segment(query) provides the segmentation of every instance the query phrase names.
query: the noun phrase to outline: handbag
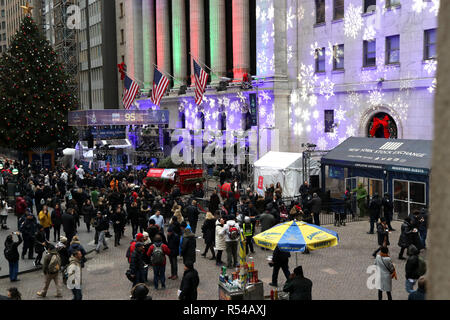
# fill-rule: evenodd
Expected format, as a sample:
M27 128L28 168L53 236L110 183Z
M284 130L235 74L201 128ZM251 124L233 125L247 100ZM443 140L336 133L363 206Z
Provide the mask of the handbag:
M391 274L391 278L397 280L398 280L396 270L394 265L393 264L393 269L392 271L388 268L384 262L385 261L381 258L382 263L383 263L386 268Z
M132 277L132 273L130 269L128 269L125 274L127 278L130 282L134 282L134 278Z

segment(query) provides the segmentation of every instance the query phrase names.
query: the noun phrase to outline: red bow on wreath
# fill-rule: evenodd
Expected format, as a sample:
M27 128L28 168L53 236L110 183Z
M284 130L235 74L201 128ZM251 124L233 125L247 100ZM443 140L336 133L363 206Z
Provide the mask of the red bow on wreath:
M123 61L122 63L118 65L119 72L121 75L121 80L123 81L125 79L126 71L127 68L125 63Z
M384 136L387 140L388 139L390 138L389 127L388 129L389 117L387 116L385 116L383 120L375 117L373 121L373 125L371 130L370 133L371 137L374 137L376 133L380 126L382 126L384 130Z

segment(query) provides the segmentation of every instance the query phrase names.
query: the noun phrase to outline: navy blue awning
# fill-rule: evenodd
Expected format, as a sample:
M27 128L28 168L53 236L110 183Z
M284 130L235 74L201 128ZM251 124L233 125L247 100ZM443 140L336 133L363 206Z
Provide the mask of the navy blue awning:
M428 175L431 168L431 163L432 141L428 140L391 140L371 138L365 138L351 137L337 147L322 158L322 164L329 165L336 165L359 168L402 172L415 174Z

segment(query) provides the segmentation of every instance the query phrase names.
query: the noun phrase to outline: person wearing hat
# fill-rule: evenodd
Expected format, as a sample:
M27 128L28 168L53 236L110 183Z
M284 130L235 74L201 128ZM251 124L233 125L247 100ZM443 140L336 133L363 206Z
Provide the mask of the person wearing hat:
M185 263L185 269L184 267L185 272L184 272L179 291L179 300L184 301L196 301L198 297L197 289L199 284L199 276L197 270L194 269L193 263Z
M32 260L34 255L34 248L35 236L37 228L37 222L35 217L28 211L20 220L20 225L19 230L23 237L24 242L21 255L24 260L26 255L28 251L28 259Z
M253 241L254 231L254 225L251 218L247 216L247 217L244 218L244 222L242 226L243 232L246 239L246 250L247 254L249 252L254 253Z
M294 273L290 275L289 279L288 279L283 288L283 292L289 293L289 300L312 300L312 285L313 285L311 280L304 277L303 270L302 266L298 266L298 267L294 269Z
M53 281L55 282L57 294L56 295L57 298L61 298L62 296L59 280L59 273L61 269L61 259L56 248L51 244L47 244L48 253L44 259L43 268L43 272L45 276L45 284L43 290L36 293L38 296L44 298L46 297L50 283Z
M140 300L147 301L152 300L152 296L148 296L149 292L149 288L146 284L142 283L140 283L138 284L132 288L131 293L131 300Z
M59 241L55 246L60 256L61 260L61 267L64 268L69 264L69 260L70 258L67 247L67 238L63 236L61 237L60 237Z
M137 285L139 283L144 283L145 281L144 275L145 269L145 264L143 258L144 254L144 244L141 242L137 242L135 246L135 249L131 255L130 264L130 269L133 280L133 287Z
M190 263L194 264L196 261L196 237L194 233L192 232L190 226L185 222L187 221L183 221L180 226L183 233L182 237L180 240L181 243L180 254L183 258L183 263Z

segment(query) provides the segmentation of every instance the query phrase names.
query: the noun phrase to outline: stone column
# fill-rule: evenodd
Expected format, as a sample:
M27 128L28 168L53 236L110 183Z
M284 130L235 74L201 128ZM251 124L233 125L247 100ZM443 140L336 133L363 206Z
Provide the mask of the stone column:
M145 91L149 91L152 87L154 72L154 64L156 64L156 56L155 33L155 15L154 0L142 0L142 15L143 27L142 25L143 33L143 57L144 83L144 87Z
M448 160L450 156L450 149L447 147L450 136L450 60L445 58L450 48L450 39L447 35L446 31L450 26L450 21L448 18L450 14L450 1L441 1L440 6L438 36L438 46L437 53L438 57L437 82L437 88L435 102L435 131L433 145L433 152L431 182L431 199L429 242L429 248L427 255L429 264L427 274L427 300L450 300L450 275L448 271L450 267L450 253L448 246L450 239L450 220L447 213L450 206L450 197L448 196L450 192L450 163Z
M226 15L225 0L210 0L210 38L211 68L215 74L212 74L212 83L216 84L220 81L220 77L226 77Z
M170 44L171 38L170 34L169 13L168 0L156 0L156 22L157 56L157 64L160 70L160 71L171 74L171 59Z
M144 80L143 59L143 52L142 19L142 0L130 0L125 2L126 18L126 25L125 29L126 37L126 55L125 62L127 65L127 74L141 85Z
M242 79L244 74L250 72L250 34L249 11L249 4L248 0L233 0L232 4L233 26L233 70L235 79Z
M205 29L204 8L204 4L203 0L190 0L190 45L191 61L194 59L198 60L198 63L203 66L203 64L205 61ZM191 62L191 69L192 86L195 86L194 67L193 62Z
M172 32L173 54L173 68L174 76L177 81L175 83L175 87L178 88L182 85L186 85L187 66L186 33L186 25L185 4L185 0L172 0Z

